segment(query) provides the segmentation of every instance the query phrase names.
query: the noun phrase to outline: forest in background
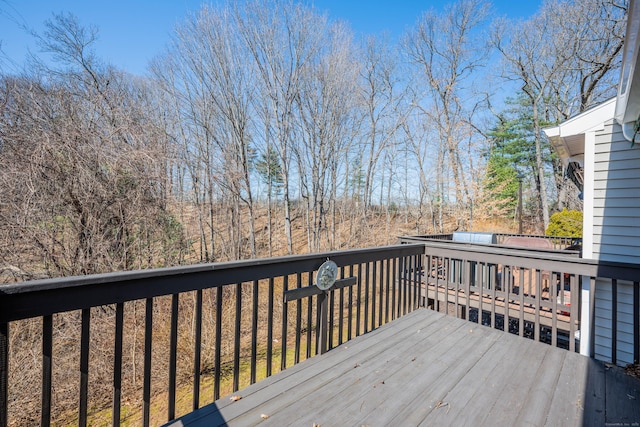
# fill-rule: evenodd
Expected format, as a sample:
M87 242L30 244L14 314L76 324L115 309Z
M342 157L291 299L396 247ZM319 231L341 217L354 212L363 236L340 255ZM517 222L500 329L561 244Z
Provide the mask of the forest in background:
M304 4L287 1L248 0L204 7L175 27L169 46L151 62L147 76L134 76L105 63L93 49L99 30L67 13L51 17L39 39L40 53L31 57L20 73L5 73L0 60L0 275L3 281L95 273L348 248L395 242L396 234L418 234L480 229L495 224L514 223L519 183L523 182L527 232L543 234L551 214L566 207L582 209L577 190L564 176L563 165L553 153L541 129L558 123L617 94L627 3L623 0L545 0L537 13L525 21L492 18L491 4L478 0L460 0L441 10L425 11L398 41L380 36L355 37L348 26Z

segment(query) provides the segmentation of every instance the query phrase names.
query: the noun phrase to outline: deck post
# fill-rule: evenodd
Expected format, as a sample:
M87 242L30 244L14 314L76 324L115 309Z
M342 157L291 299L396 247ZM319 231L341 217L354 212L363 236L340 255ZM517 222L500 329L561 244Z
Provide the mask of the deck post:
M320 292L318 295L318 306L320 315L319 324L319 354L325 354L328 350L328 315L327 292Z
M592 309L592 305L596 299L592 297L595 295L595 290L591 285L596 283L590 276L581 276L582 284L581 291L581 301L582 301L580 317L580 354L589 357L593 357L592 350L592 326L594 322Z

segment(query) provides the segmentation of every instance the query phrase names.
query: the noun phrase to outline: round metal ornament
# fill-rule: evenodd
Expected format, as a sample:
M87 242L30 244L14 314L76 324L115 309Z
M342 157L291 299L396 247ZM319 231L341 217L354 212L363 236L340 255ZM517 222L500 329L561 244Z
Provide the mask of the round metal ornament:
M335 262L328 260L322 264L318 270L316 278L316 285L319 289L323 290L327 290L331 288L335 283L337 278L338 268Z

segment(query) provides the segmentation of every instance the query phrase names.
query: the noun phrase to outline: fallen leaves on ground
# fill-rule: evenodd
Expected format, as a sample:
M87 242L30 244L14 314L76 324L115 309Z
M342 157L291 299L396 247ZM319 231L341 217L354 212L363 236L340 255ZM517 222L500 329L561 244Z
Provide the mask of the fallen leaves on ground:
M435 408L440 408L446 406L447 408L447 412L446 412L448 415L450 408L451 408L449 403L448 402L438 401L435 406Z
M638 378L640 378L640 364L636 363L637 364L630 364L628 365L624 368L626 373L631 376Z

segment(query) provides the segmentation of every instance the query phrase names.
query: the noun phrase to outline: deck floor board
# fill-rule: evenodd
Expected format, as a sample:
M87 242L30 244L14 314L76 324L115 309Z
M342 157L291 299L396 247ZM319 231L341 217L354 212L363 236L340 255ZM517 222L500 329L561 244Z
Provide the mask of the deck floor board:
M559 425L578 425L582 424L582 417L584 406L584 395L575 395L574 391L576 378L586 378L588 366L587 360L581 359L578 364L572 357L565 357L555 389L551 398L551 404L546 414L546 420L550 423L555 423Z
M415 319L422 321L415 323L411 321L411 327L399 329L392 324L387 328L378 329L382 332L377 338L377 345L368 346L358 345L351 346L346 344L332 351L343 352L342 357L336 357L333 365L328 367L326 363L318 363L301 370L286 381L279 381L263 391L268 397L264 399L258 398L244 399L244 394L239 393L243 398L239 403L244 404L230 409L226 414L226 418L230 421L237 420L241 424L254 415L247 412L243 406L258 403L253 409L259 410L261 414L279 414L278 417L286 420L294 414L299 416L299 406L306 405L311 402L315 405L334 396L337 392L350 385L354 376L358 376L362 372L372 375L387 362L383 355L390 347L398 351L408 351L411 347L420 346L420 342L413 339L416 331L430 326L435 323L434 328L439 328L438 324L447 325L446 320L434 319ZM437 339L437 333L431 335L423 334L421 338L432 340ZM358 340L352 344L367 343L371 340ZM363 365L367 369L358 371Z
M485 360L487 352L495 353L494 357L498 355L500 346L496 345L496 341L500 339L500 335L484 334L490 331L486 328L475 325L464 324L464 332L461 336L464 343L472 346L467 348L457 347L461 350L452 354L449 348L448 355L437 360L447 368L442 369L437 364L429 364L425 372L418 375L413 372L413 380L416 384L415 391L407 396L407 401L398 403L395 399L388 399L383 406L376 408L368 418L369 425L377 419L383 420L388 425L400 425L404 423L412 425L417 425L433 411L437 410L441 413L450 411L451 404L448 400L449 391L456 387L463 378L469 378L469 374L474 370L479 360Z
M243 397L235 402L226 397L166 425L176 427L277 425L366 426L401 425L550 425L577 426L611 422L639 422L640 380L626 376L619 367L609 367L583 356L425 309L421 309L346 343L323 355L314 357L234 394Z
M553 351L552 347L546 353L544 358L530 382L532 384L529 390L521 397L528 403L522 407L515 419L515 425L543 425L552 402L553 392L556 389L563 364L566 356L570 352ZM552 372L547 372L550 368Z
M285 398L278 399L270 405L261 406L262 413L273 414L274 420L280 420L284 426L289 419L296 419L300 424L304 424L299 408L320 405L331 408L336 413L345 413L352 405L361 404L362 399L371 398L370 394L376 384L381 382L383 375L388 375L391 371L401 369L408 361L406 356L401 364L397 359L399 354L407 355L414 354L424 348L437 345L438 341L446 339L451 326L444 318L435 322L414 324L413 328L397 330L393 327L389 327L398 334L393 336L393 340L385 340L386 346L382 345L377 352L370 353L356 352L352 353L350 363L342 367L338 366L331 366L325 371L318 371L316 381L307 385L296 387L295 393ZM313 425L314 414L308 414ZM369 384L371 389L363 385Z
M486 413L487 409L492 407L501 400L512 399L512 396L502 392L499 388L502 384L502 380L508 378L512 371L522 366L524 358L529 348L529 343L525 342L517 348L512 347L509 337L503 334L488 353L482 359L478 360L473 369L452 388L442 400L447 405L445 409L441 406L436 410L432 410L419 422L425 425L443 425L451 422L476 424L480 414ZM462 411L458 410L464 407L468 410ZM429 406L434 409L434 404ZM459 409L453 412L454 408ZM508 353L510 357L505 357Z
M611 367L604 367L608 374L605 378L605 399L607 410L605 424L612 425L636 425L640 424L640 382L626 374L622 370Z
M392 416L395 412L415 405L413 397L422 395L425 388L435 387L438 381L453 381L462 374L465 363L472 359L464 359L464 354L472 354L490 345L481 345L459 333L459 329L446 331L445 339L439 339L431 346L432 350L428 352L420 351L423 350L414 346L414 351L390 358L391 354L386 356L394 366L393 370L386 372L381 372L370 380L371 391L366 389L358 394L355 404L359 406L359 410L346 419L336 412L328 421L329 424L338 425L343 419L347 425L371 425L375 423L382 425L394 425L386 422L388 417ZM451 354L450 349L456 345L461 351L455 355ZM407 396L404 400L398 402L398 395ZM461 324L461 329L467 326ZM419 406L425 403L419 401ZM420 375L415 374L420 371Z
M586 360L585 378L584 393L582 394L584 401L583 407L584 413L583 417L585 426L603 426L605 423L606 402L605 397L605 376L606 372L603 364L591 359Z

